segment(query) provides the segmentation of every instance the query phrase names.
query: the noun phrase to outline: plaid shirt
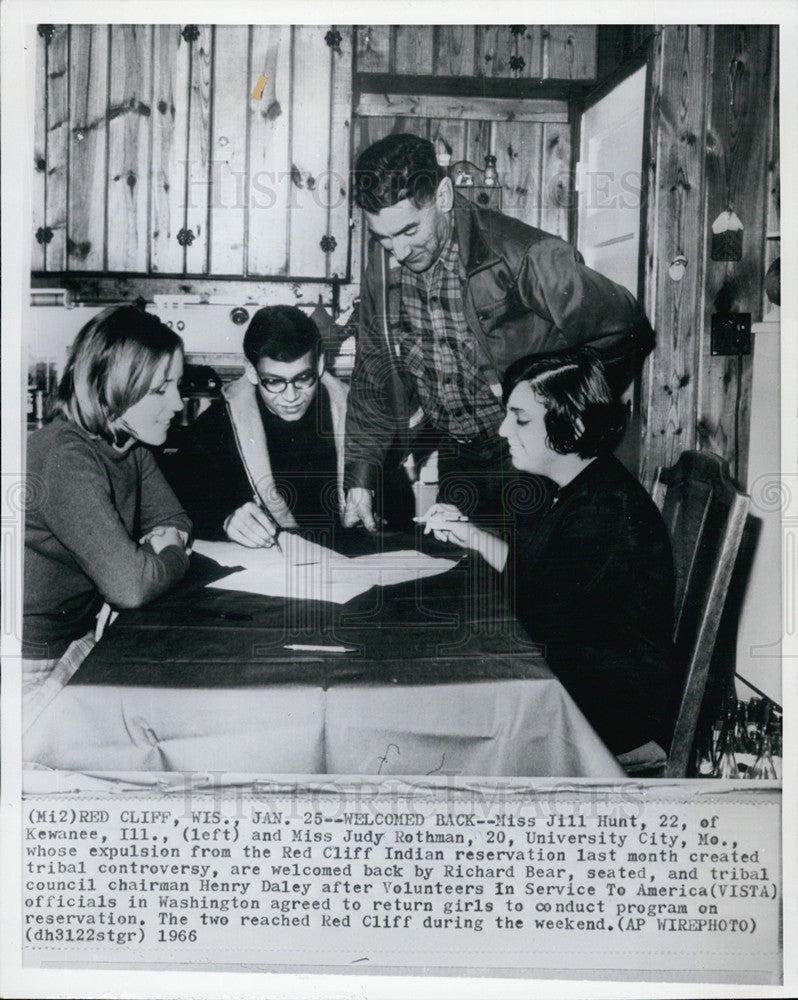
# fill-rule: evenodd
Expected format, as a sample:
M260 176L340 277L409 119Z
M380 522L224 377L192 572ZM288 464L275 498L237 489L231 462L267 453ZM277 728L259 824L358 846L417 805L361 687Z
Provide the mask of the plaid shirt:
M404 267L401 273L400 302L398 332L398 354L405 368L415 380L422 409L432 424L445 433L463 443L486 438L495 438L504 415L500 400L490 386L498 381L487 359L482 357L465 317L462 294L466 276L459 254L455 230L454 225L438 259L427 271L417 274Z

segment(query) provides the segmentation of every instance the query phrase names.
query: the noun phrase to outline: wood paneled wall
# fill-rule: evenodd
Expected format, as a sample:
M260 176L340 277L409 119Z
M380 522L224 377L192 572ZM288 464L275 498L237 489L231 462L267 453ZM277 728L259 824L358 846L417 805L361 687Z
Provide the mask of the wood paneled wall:
M515 111L503 115L502 108L506 101L482 99L483 108L471 114L448 118L432 117L433 109L426 109L423 102L413 115L358 115L355 148L356 154L378 139L395 132L408 132L441 142L450 151L451 163L467 159L484 169L486 154L494 154L503 194L502 212L568 239L570 217L572 126L568 121L564 102L515 101ZM550 113L536 112L527 116L523 111L525 104L540 106L545 103L551 107Z
M351 26L337 32L333 26L74 24L47 27L36 35L37 98L34 155L33 272L87 274L111 272L153 276L274 277L324 279L347 277L349 249L348 200L353 39ZM250 96L260 75L267 76L266 86L259 100Z
M359 72L406 74L424 76L482 76L496 78L579 80L595 80L597 60L597 27L593 25L368 25L357 28L357 68Z
M700 27L675 25L662 27L652 44L650 141L648 153L648 234L645 264L646 307L657 331L657 348L647 363L643 378L642 480L649 483L658 465L671 465L684 448L712 450L728 460L735 478L743 484L746 476L752 357L713 357L710 352L710 319L724 301L736 312L750 312L754 323L762 317L762 286L767 263L765 236L776 195L768 193L778 179L766 160L773 145L777 29L764 25ZM745 226L741 261L721 262L709 260L711 222L730 207ZM669 265L679 254L687 258L687 268L680 281L671 276Z

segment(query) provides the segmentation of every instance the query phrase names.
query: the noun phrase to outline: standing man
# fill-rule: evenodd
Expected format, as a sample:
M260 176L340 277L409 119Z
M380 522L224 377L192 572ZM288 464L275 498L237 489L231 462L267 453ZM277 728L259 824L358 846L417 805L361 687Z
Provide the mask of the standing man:
M411 134L392 134L364 150L355 166L354 200L363 210L373 240L361 298L361 321L346 424L345 523L375 529L375 495L393 454L401 462L421 440L439 452L439 500L450 500L472 515L500 518L512 468L497 430L502 420L501 381L508 364L529 353L549 353L588 342L600 354L615 392L622 391L653 344L653 332L641 308L627 291L584 265L573 247L558 238L494 211L480 209L455 194L451 180L437 163L432 143Z
M222 399L214 402L189 428L178 454L165 472L193 520L196 537L217 540L226 538L249 547L272 546L277 524L283 528L330 529L340 516L343 497L343 442L347 388L325 370L321 339L316 323L295 306L273 306L256 311L244 336L245 374L224 387Z

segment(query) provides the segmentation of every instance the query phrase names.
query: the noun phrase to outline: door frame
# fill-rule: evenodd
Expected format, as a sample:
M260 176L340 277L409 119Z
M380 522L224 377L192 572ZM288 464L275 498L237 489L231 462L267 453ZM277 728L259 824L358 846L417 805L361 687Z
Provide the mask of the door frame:
M648 254L648 207L650 192L651 156L650 148L653 65L653 46L658 36L650 35L636 51L630 56L611 74L582 98L572 98L571 105L573 116L573 139L571 173L574 178L581 151L582 114L644 66L646 71L644 93L640 207L640 229L636 299L645 310L646 300L646 262ZM628 391L631 395L631 411L626 434L619 448L619 456L628 469L639 479L643 456L642 369L635 376ZM579 192L575 192L571 207L570 224L571 242L575 249L578 245L578 200Z
M574 179L581 150L582 116L588 110L641 68L646 67L641 175L640 196L640 252L638 256L637 302L645 304L645 263L648 247L647 209L649 197L649 184L651 160L650 142L652 86L652 63L651 52L655 36L649 36L640 48L610 75L582 98L572 98L571 103L573 127L573 138L571 171ZM570 226L571 242L575 248L578 244L578 191L572 201Z

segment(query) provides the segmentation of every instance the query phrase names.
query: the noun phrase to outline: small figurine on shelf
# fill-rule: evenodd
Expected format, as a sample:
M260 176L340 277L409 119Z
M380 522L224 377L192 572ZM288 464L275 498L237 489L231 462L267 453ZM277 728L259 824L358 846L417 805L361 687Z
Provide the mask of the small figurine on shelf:
M454 179L455 186L473 186L474 184L473 175L464 168L463 167L459 167L455 175L455 181Z

